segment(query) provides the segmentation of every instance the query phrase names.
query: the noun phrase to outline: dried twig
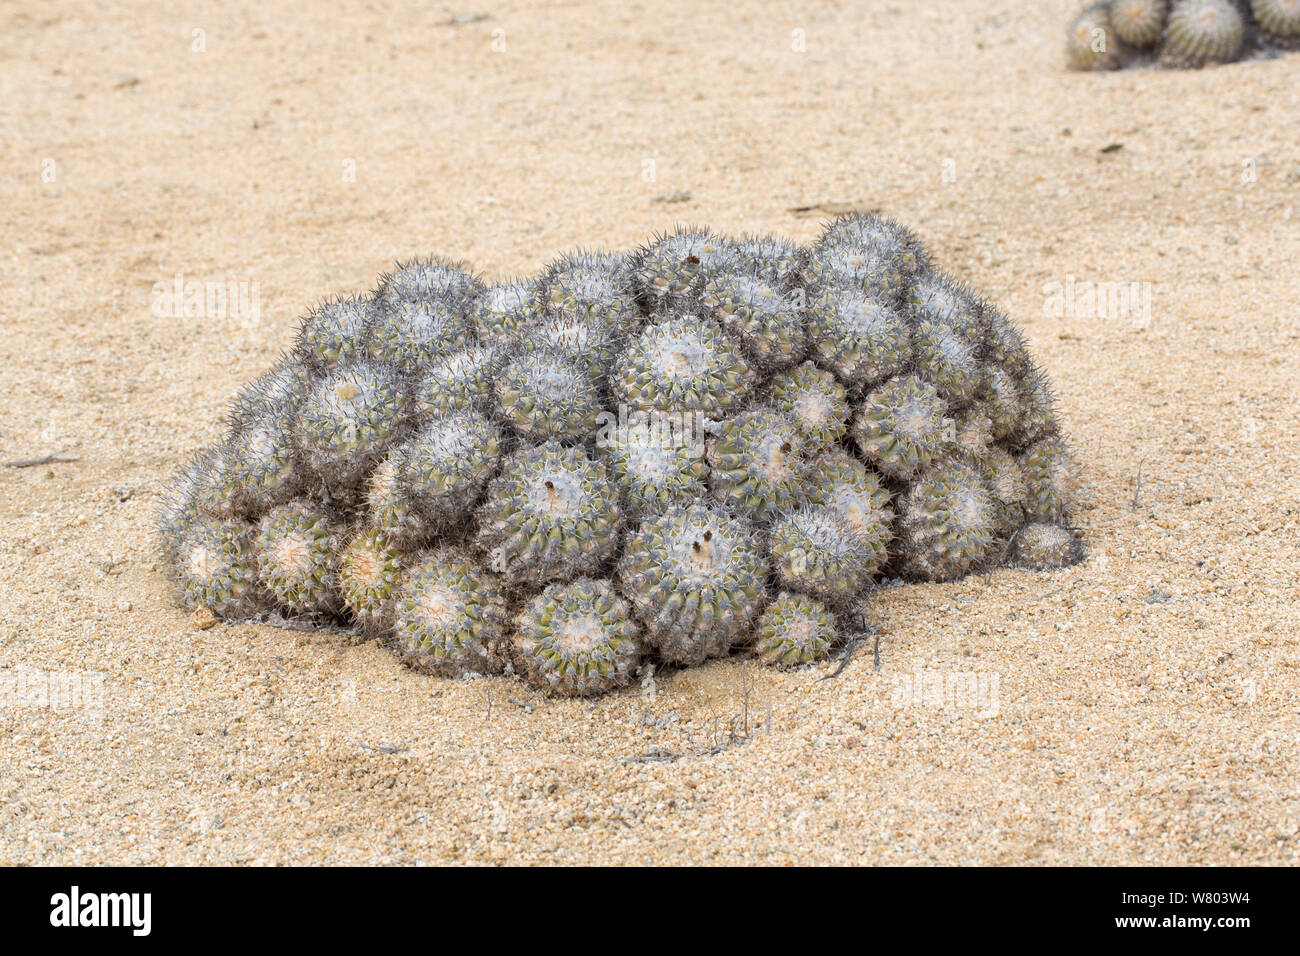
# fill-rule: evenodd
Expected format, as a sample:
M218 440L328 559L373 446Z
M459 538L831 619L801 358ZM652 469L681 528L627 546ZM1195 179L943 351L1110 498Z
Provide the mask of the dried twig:
M61 456L57 454L51 454L42 457L10 461L1 463L3 467L24 468L56 463L66 463L80 461L80 456Z
M1146 458L1139 461L1135 491L1131 505L1131 510L1136 510L1139 506L1142 487L1142 471Z

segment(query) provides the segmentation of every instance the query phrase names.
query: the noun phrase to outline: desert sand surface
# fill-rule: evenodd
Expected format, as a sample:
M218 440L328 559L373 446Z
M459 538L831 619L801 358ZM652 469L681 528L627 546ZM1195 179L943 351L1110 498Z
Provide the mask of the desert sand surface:
M366 3L65 3L0 8L2 196L0 460L75 459L0 471L0 863L1291 864L1300 840L1299 500L1300 54L1190 72L1067 73L1061 43L1074 0L928 0L853 3L479 2L469 5ZM597 701L553 701L506 677L454 682L414 674L377 645L253 624L196 628L178 601L150 534L165 482L194 450L218 438L226 401L289 346L298 316L323 295L366 289L395 259L433 252L468 260L490 278L530 272L572 246L631 247L680 221L811 239L831 212L878 209L916 228L938 261L1010 312L1050 375L1090 493L1076 520L1090 548L1086 563L1051 574L1004 569L951 584L891 587L878 594L879 666L863 648L833 680L836 662L784 673L734 659L671 673ZM257 315L195 315L158 307L155 286L177 278L256 289ZM1088 283L1140 293L1093 308Z

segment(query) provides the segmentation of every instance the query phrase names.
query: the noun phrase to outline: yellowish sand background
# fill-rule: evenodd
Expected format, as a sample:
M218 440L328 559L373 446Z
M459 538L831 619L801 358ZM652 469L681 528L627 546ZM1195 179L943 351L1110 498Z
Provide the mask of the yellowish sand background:
M0 137L2 162L0 461L60 452L80 460L0 473L0 807L0 861L15 863L563 862L784 863L1295 863L1300 829L1297 644L1297 358L1300 351L1300 56L1193 72L1065 73L1061 63L1069 0L927 0L859 3L495 2L443 4L177 3L66 3L0 8ZM881 670L862 653L833 681L829 666L786 674L723 661L595 702L552 702L505 678L453 683L412 674L379 647L262 626L190 627L148 537L162 482L199 446L218 438L224 402L289 344L297 316L321 295L367 288L394 259L431 251L466 258L491 277L531 271L572 245L628 247L680 220L810 239L825 211L878 208L916 227L942 263L1016 316L1054 381L1093 496L1079 519L1092 551L1086 564L1051 575L1008 570L948 585L900 587L880 595ZM154 315L151 289L175 278L257 283L261 319ZM1050 290L1075 281L1139 283L1152 292L1150 314L1058 314ZM13 692L17 680L75 678L103 707L45 709Z

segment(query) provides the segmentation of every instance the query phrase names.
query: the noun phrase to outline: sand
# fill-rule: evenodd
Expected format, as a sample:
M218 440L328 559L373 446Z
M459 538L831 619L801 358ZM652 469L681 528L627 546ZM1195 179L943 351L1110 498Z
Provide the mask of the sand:
M1300 56L1187 72L1066 73L1061 43L1072 0L931 0L903 3L615 3L348 4L336 15L304 3L230 3L198 15L174 4L135 4L129 13L74 0L6 5L0 39L2 197L0 461L59 454L76 460L0 472L0 863L754 863L1245 864L1297 862L1297 735L1297 555ZM878 595L879 669L866 648L833 680L834 663L783 674L734 659L672 674L596 702L552 701L505 677L455 683L412 674L380 647L258 625L196 627L180 607L149 536L162 484L193 450L217 437L225 401L289 344L297 317L319 296L367 288L394 259L432 251L467 259L491 277L528 272L569 246L631 246L680 220L810 239L828 211L878 208L916 227L942 265L978 287L1019 320L1056 389L1091 495L1077 517L1091 553L1085 564L1053 574L1005 570L951 584L891 588ZM154 292L177 278L256 289L258 315L187 314ZM1086 283L1137 284L1137 299L1089 307Z

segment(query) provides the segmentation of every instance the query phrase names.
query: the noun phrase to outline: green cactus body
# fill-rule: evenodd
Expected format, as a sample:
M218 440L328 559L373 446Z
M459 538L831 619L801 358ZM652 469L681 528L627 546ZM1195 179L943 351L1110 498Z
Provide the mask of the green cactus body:
M730 267L736 262L738 255L734 242L705 230L679 229L672 234L662 236L640 251L634 258L633 268L636 281L652 311L662 315L674 312L682 306L692 304L701 276Z
M400 553L380 530L364 529L352 538L340 555L338 569L340 594L353 618L361 626L364 636L375 636L389 630L392 626L394 589L403 570L403 561Z
M606 581L581 578L566 585L551 585L533 599L518 617L514 651L517 666L531 685L545 692L560 696L594 696L627 685L642 657L640 629L627 604Z
M407 303L440 304L463 316L471 314L478 296L484 291L483 284L470 272L464 263L430 257L397 264L394 271L382 277L374 295L383 307L393 309Z
M904 273L913 274L929 269L929 258L921 241L913 231L891 219L870 213L851 213L838 216L827 225L819 242L821 248L842 247L873 251L894 260Z
M458 411L487 410L493 407L492 388L506 360L505 352L497 346L474 346L448 355L433 361L415 383L412 390L412 401L418 413L436 416Z
M892 380L866 396L853 423L853 436L863 455L886 475L898 479L909 479L933 460L947 444L951 426L946 404L933 386L911 374Z
M638 520L647 516L661 514L671 506L688 504L708 494L705 484L709 471L703 457L704 447L703 421L697 416L671 416L646 413L629 417L625 422L611 421L598 437L596 444L623 496L630 520Z
M507 633L505 603L501 589L478 568L470 556L452 547L414 554L408 567L402 571L394 593L394 647L403 662L417 670L446 677L496 673L501 668L496 647Z
M1212 63L1224 63L1236 60L1242 52L1246 25L1241 12L1231 0L1175 0L1168 16L1159 54L1162 65L1180 68L1196 68Z
M765 663L780 667L796 667L824 658L838 639L834 617L822 603L805 595L781 592L765 611L757 623L753 649L757 657Z
M793 420L768 407L758 406L720 424L717 440L709 444L708 461L712 469L711 485L719 499L758 521L766 521L780 511L799 502L805 490L804 473L806 439Z
M256 516L292 497L299 483L295 467L295 443L292 418L284 416L278 409L268 409L248 418L234 429L225 449L225 466L222 470L220 492L235 512Z
M225 520L210 518L200 518L187 526L176 542L178 576L185 605L194 608L207 608L219 617L234 618L246 617L260 610L265 605L265 593L259 588L257 559L253 544L255 525L241 519Z
M477 333L479 344L503 347L512 345L531 322L541 307L539 292L533 282L525 280L515 280L489 286L475 299L470 318Z
M763 603L765 563L750 523L699 503L647 519L630 535L617 571L620 591L628 599L645 627L646 639L664 661L688 666L725 655L733 644L744 639Z
M850 386L867 387L899 373L912 359L910 332L903 316L892 304L879 297L863 293L831 290L822 293L809 304L806 317L811 357L820 365L834 372L840 380Z
M1266 44L1287 50L1300 50L1300 0L1251 0L1250 7L1254 17L1258 23L1262 39Z
M309 466L329 482L345 485L354 483L381 458L404 425L406 418L406 398L404 384L389 366L366 363L349 366L328 374L318 382L299 413L296 429L302 452Z
M1109 7L1109 22L1120 40L1136 48L1150 48L1160 39L1168 7L1167 0L1111 0Z
M735 244L735 251L739 259L740 267L783 290L789 288L798 281L804 256L797 245L784 239L768 235L744 235Z
M406 300L378 309L372 324L370 351L374 360L392 365L409 375L423 369L433 362L475 344L476 339L470 319L464 312L439 301L414 301Z
M486 553L489 567L515 585L536 585L594 573L614 555L622 522L617 489L607 476L604 466L587 458L581 448L564 447L550 442L517 452L505 461L502 472L491 484L487 499L478 511L478 547Z
M1030 447L1018 458L1026 484L1026 512L1028 521L1043 523L1057 523L1070 512L1076 492L1075 464L1064 442L1058 439L1047 439Z
M1068 30L1066 47L1069 64L1072 69L1086 71L1109 70L1121 68L1127 58L1127 51L1115 32L1110 20L1108 3L1100 2L1087 7L1073 22Z
M339 608L337 561L341 541L337 530L319 506L307 500L297 500L278 507L262 518L254 544L260 581L280 606L294 614L333 613Z
M883 560L893 532L894 513L891 506L891 495L882 485L879 477L854 457L841 449L835 448L823 452L809 462L807 469L810 501L838 512L852 532L864 538L870 551Z
M747 357L759 368L770 371L788 368L802 358L806 348L804 328L799 312L792 299L788 298L775 283L741 270L715 273L704 281L701 302L725 331L741 344Z
M941 460L930 466L900 500L898 541L903 573L914 580L946 581L960 577L980 567L990 558L997 531L997 506L983 478L969 466L954 460Z
M343 297L321 303L306 316L299 330L295 348L295 355L299 361L316 370L330 370L347 363L367 361L370 357L370 332L376 310L374 302L368 297Z
M771 404L776 411L792 420L808 441L815 447L830 446L846 434L851 411L845 387L831 373L817 367L811 361L805 363L776 377L770 386Z
M985 480L994 501L996 512L996 529L999 536L1007 536L1024 522L1028 499L1029 489L1023 468L1015 457L1001 447L992 447L984 451L972 461L974 466Z
M684 315L665 319L646 326L632 342L616 367L611 384L618 399L634 410L655 410L675 414L699 412L709 418L721 418L745 401L754 380L754 372L737 347L713 321Z
M539 349L523 353L507 363L498 378L497 395L501 414L516 432L532 441L544 441L548 439L572 440L586 436L594 431L601 411L602 398L598 381L587 367L566 354L553 349Z
M398 499L420 515L422 528L430 534L452 531L464 523L501 458L501 435L497 426L485 417L473 412L459 412L429 420L397 450L396 486Z
M1027 524L1018 531L1012 541L1011 562L1014 566L1035 570L1051 570L1077 564L1085 557L1083 545L1071 531L1057 524L1035 522Z
M844 606L856 599L869 584L886 557L884 536L860 533L839 510L831 507L814 505L799 508L782 515L772 527L770 547L773 561L781 586L788 590L810 595L833 606Z

